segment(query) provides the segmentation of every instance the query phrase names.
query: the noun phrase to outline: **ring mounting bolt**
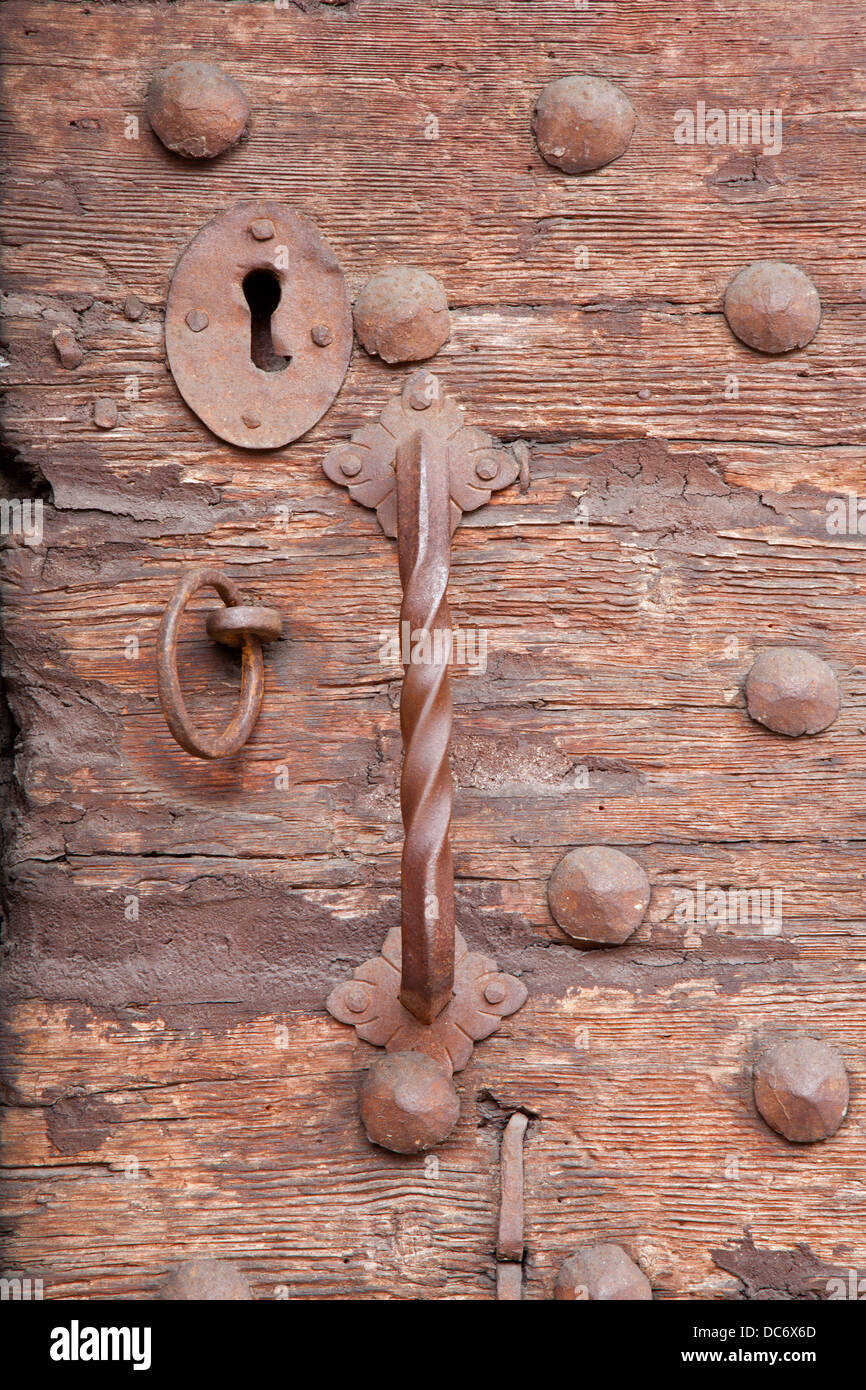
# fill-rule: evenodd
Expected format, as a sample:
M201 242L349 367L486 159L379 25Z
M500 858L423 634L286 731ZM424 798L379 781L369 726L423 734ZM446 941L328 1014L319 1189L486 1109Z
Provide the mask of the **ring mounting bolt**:
M253 238L258 241L266 241L274 238L275 232L274 222L267 218L260 218L252 221L249 225L248 229Z

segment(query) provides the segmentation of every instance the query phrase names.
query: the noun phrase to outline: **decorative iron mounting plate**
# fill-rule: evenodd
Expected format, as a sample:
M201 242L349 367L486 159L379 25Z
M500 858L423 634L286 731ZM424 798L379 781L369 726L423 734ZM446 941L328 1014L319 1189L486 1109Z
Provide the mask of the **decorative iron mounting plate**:
M331 405L345 377L353 342L351 305L340 264L311 220L278 203L241 203L217 216L198 233L182 254L173 273L166 309L165 338L170 368L182 397L209 429L226 441L249 449L277 448L307 432ZM252 312L244 292L244 281L257 271L274 278L277 302L268 320L275 367L261 368L252 361Z
M455 931L454 996L432 1024L422 1024L399 1001L401 970L401 932L395 927L386 935L381 954L356 968L352 979L335 986L327 1001L328 1011L340 1022L354 1026L359 1038L390 1051L414 1050L427 1053L453 1073L462 1070L471 1058L475 1043L495 1033L503 1018L517 1011L527 999L527 989L519 979L499 970L495 959L470 951L459 931Z
M400 395L387 402L377 423L361 425L348 440L331 448L322 465L330 480L348 488L351 499L375 511L386 536L397 537L397 488L396 463L398 446L420 428L445 442L450 483L451 532L459 525L463 512L474 510L490 502L491 494L515 482L520 466L511 451L496 444L486 431L465 425L463 409L443 393L437 376L423 368L407 380Z

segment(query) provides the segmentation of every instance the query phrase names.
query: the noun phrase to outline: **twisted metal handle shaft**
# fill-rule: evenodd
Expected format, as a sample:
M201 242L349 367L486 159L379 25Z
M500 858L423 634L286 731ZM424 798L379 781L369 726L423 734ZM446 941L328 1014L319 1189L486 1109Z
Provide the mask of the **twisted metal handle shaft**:
M405 669L400 710L404 754L401 784L401 806L404 829L402 865L402 945L401 1002L420 1022L431 1023L452 998L454 974L454 901L453 868L449 838L453 793L448 754L452 721L449 667L452 637L447 599L451 538L451 503L446 441L421 428L398 446L396 459L399 569L402 586L401 641Z

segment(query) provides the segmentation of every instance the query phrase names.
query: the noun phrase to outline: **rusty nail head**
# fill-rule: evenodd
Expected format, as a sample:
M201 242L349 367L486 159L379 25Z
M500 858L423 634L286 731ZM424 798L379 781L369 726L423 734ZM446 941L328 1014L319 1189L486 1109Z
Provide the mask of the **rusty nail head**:
M771 648L760 653L749 671L745 685L747 707L750 717L773 731L792 737L822 732L836 719L841 705L841 694L838 681L831 667L814 653L798 648Z
M748 346L768 354L777 355L805 346L814 337L820 323L821 307L819 295L810 278L797 266L787 262L766 260L754 262L744 268L732 279L725 292L724 313L732 332Z
M492 456L480 459L476 464L475 469L477 476L484 481L491 481L497 476L499 469L498 461Z
M757 1108L769 1126L791 1142L810 1143L829 1138L838 1130L847 1113L849 1098L849 1083L844 1063L836 1051L826 1044L804 1035L776 1043L760 1057L754 1068L754 1095Z
M581 946L589 947L621 944L633 933L643 920L650 898L649 880L643 868L629 856L616 849L602 846L589 846L570 851L558 864L548 884L548 899L552 914L559 926Z
M116 403L110 398L96 398L93 407L93 421L98 428L107 430L115 427L118 421L118 411Z
M73 369L80 365L84 357L84 353L70 328L63 326L54 330L53 339L55 350L62 366L68 369Z
M331 331L327 326L317 324L312 327L311 332L312 341L319 347L326 347L332 342L333 338Z
M362 471L362 464L361 460L356 453L348 450L339 457L339 465L341 473L348 478L356 477Z
M128 296L124 301L123 308L124 315L128 320L137 321L141 318L144 312L145 306L137 296L133 294Z
M262 421L260 416L253 412L245 412L242 416L242 422L250 430L260 429Z
M346 993L345 998L346 1005L351 1012L358 1014L362 1013L366 1010L369 1000L369 995L363 988L357 986L352 988Z
M268 218L260 218L252 221L249 225L248 229L253 238L258 241L266 241L274 238L275 234L275 230L274 223Z
M172 277L166 309L165 340L169 364L179 391L192 410L219 437L241 447L263 449L282 447L310 429L330 406L345 376L352 348L351 307L345 281L336 258L310 220L275 202L237 204L208 223L181 254ZM333 343L324 354L311 338L311 324L327 325ZM207 314L208 333L190 332L188 313ZM249 228L270 227L267 242L253 240ZM248 423L250 415L258 418L256 427Z
M438 376L426 369L422 369L414 374L405 384L403 393L405 401L412 410L423 412L441 399L441 388Z
M246 98L239 85L217 65L197 60L178 61L155 74L149 88L146 104L147 116L153 130L169 150L189 158L213 158L233 146L244 132L250 112Z
M605 78L575 74L554 80L543 89L537 100L533 115L533 127L540 153L547 163L570 174L590 172L619 158L628 149L635 123L635 113L624 93Z
M441 1142L452 1132L459 1115L459 1102L451 1079L441 1065L422 1052L401 1051L384 1055L375 1061L365 1074L361 1088L361 1118L370 1141L393 1152L417 1154Z
M171 1274L163 1286L159 1296L162 1301L247 1301L253 1298L249 1283L238 1267L226 1261L200 1258L184 1262Z
M355 332L367 352L390 363L416 361L431 357L450 337L450 318L446 294L440 282L427 272L412 266L391 266L375 274L364 286L357 297L354 307Z
M506 995L506 989L504 984L497 980L493 980L486 985L483 992L485 1000L492 1005L500 1004L504 999Z
M555 1292L555 1300L618 1301L652 1301L652 1289L649 1281L637 1265L620 1246L612 1244L599 1244L582 1248L564 1262L559 1272Z
M208 327L209 323L208 315L204 311L193 309L188 312L185 316L185 322L191 331L197 333L202 331Z

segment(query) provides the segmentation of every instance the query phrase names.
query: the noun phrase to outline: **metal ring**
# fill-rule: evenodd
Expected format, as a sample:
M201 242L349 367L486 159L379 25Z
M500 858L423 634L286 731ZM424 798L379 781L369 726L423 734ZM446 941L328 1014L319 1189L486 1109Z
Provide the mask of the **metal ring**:
M241 689L237 711L221 734L211 735L200 732L191 722L182 693L177 668L177 645L180 620L188 601L200 588L210 585L217 591L228 608L240 606L241 596L234 582L217 570L197 567L181 580L161 620L158 636L157 665L159 699L170 731L180 746L194 756L210 759L234 755L248 739L256 722L262 702L264 683L264 665L260 638L248 630L239 634L242 650Z

